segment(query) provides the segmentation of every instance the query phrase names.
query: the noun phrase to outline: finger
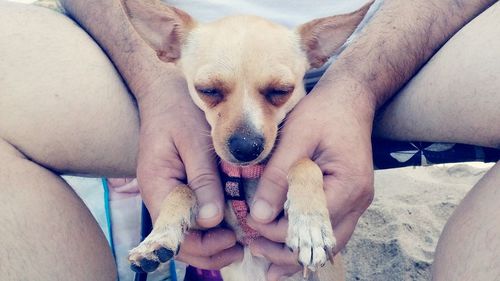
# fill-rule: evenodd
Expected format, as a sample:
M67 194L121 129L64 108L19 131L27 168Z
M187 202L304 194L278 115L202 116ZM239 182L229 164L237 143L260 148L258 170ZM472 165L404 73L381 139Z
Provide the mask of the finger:
M248 217L247 221L248 225L254 229L258 232L263 236L268 239L275 242L284 243L286 239L288 228L288 220L283 217L270 223L266 224L261 223L257 221L251 217Z
M226 229L221 228L217 228L204 232L197 231L189 232L185 237L179 252L179 254L184 253L184 254L208 257L216 254L226 249L233 247L236 243L236 237L233 231Z
M228 249L226 249L214 255L208 257L204 257L195 255L183 254L179 254L176 259L194 266L198 268L210 270L216 270L229 265L233 263L241 261L243 258L243 249L241 245L238 244Z
M292 129L288 130L284 130L283 135L269 162L266 166L263 174L259 181L258 187L251 208L251 216L257 221L263 223L268 223L275 219L282 209L286 198L286 194L288 189L287 176L290 167L299 160L312 154L314 147L310 137L305 136L303 129L297 130L292 133Z
M270 281L278 281L283 280L284 277L290 277L301 270L301 266L297 265L287 265L287 266L272 264L269 268L267 274L267 280Z
M264 257L273 263L279 265L298 265L298 254L291 251L285 244L273 242L267 239L263 238L259 238L251 243L249 247L253 255L258 256Z
M208 130L208 128L200 128L198 132L192 131L182 135L180 140L176 141L176 146L186 169L188 184L195 192L199 208L196 219L198 224L202 227L213 227L219 224L223 220L224 199L218 170L216 166L216 157L211 148L212 143L210 138L206 135L202 134L202 130Z

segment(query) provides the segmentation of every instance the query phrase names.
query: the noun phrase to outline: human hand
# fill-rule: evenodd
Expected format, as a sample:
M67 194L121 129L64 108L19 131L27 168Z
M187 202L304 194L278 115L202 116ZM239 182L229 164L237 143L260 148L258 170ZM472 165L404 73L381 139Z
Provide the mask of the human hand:
M157 78L147 85L134 85L138 102L141 120L140 144L137 168L137 175L142 197L154 222L158 216L165 197L178 185L186 183L193 189L196 195L199 209L196 219L198 225L205 228L210 228L219 224L223 217L224 204L222 190L217 169L208 126L202 113L194 104L190 97L183 77L175 70L166 67L159 70ZM240 246L236 245L236 237L232 231L218 228L204 232L192 231L186 235L176 259L180 260L201 268L212 269L220 268L242 258L242 251Z
M251 210L249 224L268 239L259 239L250 245L252 253L268 258L272 263L268 272L268 280L277 280L284 276L290 276L301 269L297 261L297 254L292 252L283 244L286 239L288 225L285 217L275 219L283 208L287 191L287 174L290 167L300 159L308 156L319 165L324 175L324 186L330 217L337 242L334 252L338 253L346 244L353 232L358 219L371 202L373 195L373 171L371 147L371 134L374 106L369 92L359 84L351 80L335 80L338 82L320 82L309 95L304 98L289 115L280 138L280 142L267 165L259 184Z

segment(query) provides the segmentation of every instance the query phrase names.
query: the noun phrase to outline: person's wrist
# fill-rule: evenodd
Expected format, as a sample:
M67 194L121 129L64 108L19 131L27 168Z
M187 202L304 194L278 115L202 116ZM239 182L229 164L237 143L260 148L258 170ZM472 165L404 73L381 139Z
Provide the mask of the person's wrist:
M161 61L156 57L146 56L141 60L135 60L131 54L127 59L128 60L127 65L136 68L135 73L125 78L130 89L134 95L138 103L149 96L167 92L170 93L169 89L175 87L179 88L185 85L185 78L179 69L172 63L166 63Z
M175 67L167 66L154 72L151 77L148 77L137 83L132 91L135 91L141 119L159 115L171 111L173 107L181 108L185 107L191 109L194 105L189 95L186 81L181 72Z
M311 94L311 98L318 99L322 105L328 107L328 111L340 112L354 116L358 119L360 123L369 125L370 130L372 125L377 103L376 99L368 84L348 74L340 73L331 71L327 71L324 76L313 89Z

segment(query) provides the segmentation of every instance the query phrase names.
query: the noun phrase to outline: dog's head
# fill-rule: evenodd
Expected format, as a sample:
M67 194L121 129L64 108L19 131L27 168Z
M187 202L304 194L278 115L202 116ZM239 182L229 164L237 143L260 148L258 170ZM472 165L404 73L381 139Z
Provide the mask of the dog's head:
M303 79L305 72L312 67L319 67L342 46L364 17L371 3L352 13L318 19L304 24L293 30L256 16L231 16L206 24L198 24L186 13L176 8L165 5L157 1L143 0L125 0L125 5L133 25L146 42L154 49L161 60L177 64L185 75L192 99L203 110L210 125L214 148L221 159L240 165L255 164L265 159L271 151L276 140L279 125L288 113L305 94Z

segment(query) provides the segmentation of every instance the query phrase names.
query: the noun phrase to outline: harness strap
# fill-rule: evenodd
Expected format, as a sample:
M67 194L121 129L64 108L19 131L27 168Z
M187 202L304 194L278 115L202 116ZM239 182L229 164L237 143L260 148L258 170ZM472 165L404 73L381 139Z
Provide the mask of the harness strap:
M245 200L246 200L244 192L244 184L245 180L258 179L262 174L264 169L264 165L241 166L233 165L222 160L221 169L223 175L222 180L223 180L224 192L226 200L230 202L238 222L245 235L242 242L246 245L258 238L261 235L247 224L247 217L249 212L249 208Z

